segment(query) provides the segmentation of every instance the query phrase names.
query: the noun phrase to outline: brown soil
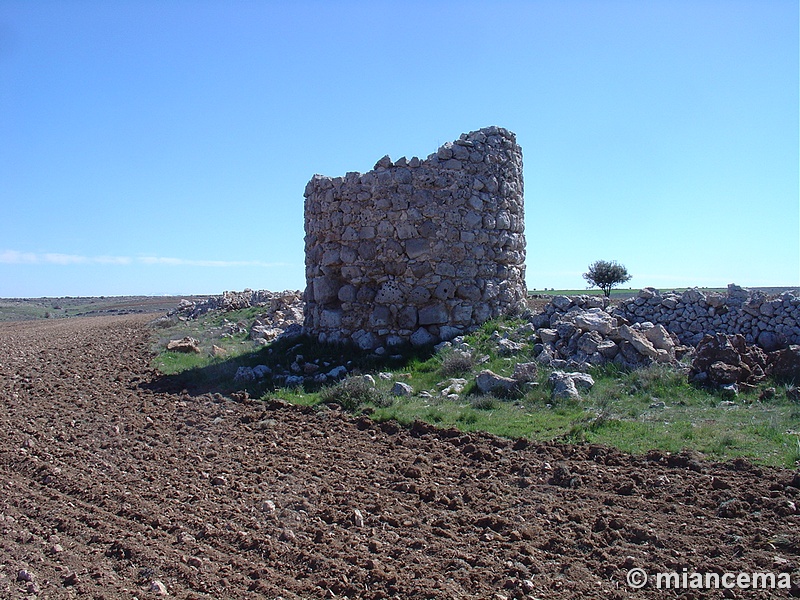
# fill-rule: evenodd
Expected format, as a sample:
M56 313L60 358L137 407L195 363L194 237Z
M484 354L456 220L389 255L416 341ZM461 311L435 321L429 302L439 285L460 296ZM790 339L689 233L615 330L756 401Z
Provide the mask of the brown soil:
M596 446L527 445L489 436L434 429L420 423L409 430L328 409L315 410L208 395L171 394L159 390L157 373L151 370L146 316L125 316L0 324L0 597L156 598L159 580L174 598L514 598L665 598L676 593L652 588L631 591L624 577L631 566L657 571L792 572L797 583L800 563L800 474L754 466L744 461L721 465L707 463L689 454L634 457ZM786 597L799 590L730 591L726 597ZM723 597L722 590L679 593L680 598Z

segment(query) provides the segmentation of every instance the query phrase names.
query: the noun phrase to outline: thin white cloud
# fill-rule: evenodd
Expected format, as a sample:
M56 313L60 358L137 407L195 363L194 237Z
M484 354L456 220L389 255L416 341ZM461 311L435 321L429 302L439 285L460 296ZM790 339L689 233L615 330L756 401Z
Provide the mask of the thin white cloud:
M55 253L47 253L42 255L41 256L42 260L36 262L43 262L47 264L65 265L78 264L84 264L91 262L89 258L84 256Z
M25 253L11 250L0 252L0 264L34 264L40 261L38 255L31 253Z
M160 266L176 266L228 268L233 267L259 267L263 268L289 266L289 263L257 261L236 261L206 260L151 256L130 257L122 256L90 256L56 253L38 253L22 252L14 250L0 251L0 264L27 265L57 265L61 266L78 265L127 265L136 264Z

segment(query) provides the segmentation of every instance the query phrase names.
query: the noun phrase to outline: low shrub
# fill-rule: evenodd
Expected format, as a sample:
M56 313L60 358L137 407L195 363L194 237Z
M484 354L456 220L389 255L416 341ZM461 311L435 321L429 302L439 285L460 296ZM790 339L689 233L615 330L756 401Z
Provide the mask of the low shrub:
M443 356L439 372L444 377L453 377L471 372L475 366L476 362L472 353L455 350Z
M392 400L388 394L377 389L372 379L364 376L354 376L345 379L332 386L323 389L320 393L320 402L339 404L344 410L354 411L365 404L373 404L380 407L391 406Z

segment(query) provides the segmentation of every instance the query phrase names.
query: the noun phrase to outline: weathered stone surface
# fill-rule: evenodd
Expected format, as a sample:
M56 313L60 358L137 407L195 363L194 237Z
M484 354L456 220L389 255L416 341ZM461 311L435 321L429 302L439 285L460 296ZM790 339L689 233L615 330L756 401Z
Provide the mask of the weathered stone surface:
M673 351L676 344L671 335L663 325L659 324L645 330L645 336L657 350Z
M459 336L463 334L462 330L456 327L446 325L439 327L439 339L446 341L450 341Z
M538 364L535 362L529 362L525 363L516 363L512 377L513 380L520 382L531 382L536 380L538 375Z
M200 353L199 342L197 339L190 337L185 337L179 340L171 340L167 343L166 350L169 351L183 353Z
M476 378L476 385L480 392L487 394L493 394L504 395L509 393L516 386L517 382L512 378L504 377L494 373L490 370L482 370Z
M772 352L778 350L786 345L786 337L780 333L776 333L775 331L764 330L760 332L757 338L756 343L767 352Z
M435 304L437 305L428 306L420 309L418 315L420 325L442 324L448 322L448 312L446 306L442 304Z
M391 390L391 395L401 397L413 395L414 391L411 385L403 382L395 382Z
M690 381L721 387L735 383L755 384L764 379L766 375L768 359L765 353L759 347L747 345L744 336L740 335L731 336L723 334L706 335L697 347L689 375Z
M552 397L554 400L561 399L580 399L578 388L586 390L590 389L594 384L593 378L588 374L577 372L572 372L554 371L548 378L548 382L552 387Z
M447 143L425 161L382 158L371 172L336 178L314 176L305 188L306 281L304 326L307 332L324 340L353 340L359 330L374 334L384 346L389 338L409 340L423 326L430 326L425 334L417 334L417 340L430 335L438 338L452 326L465 331L496 315L521 313L525 306L525 241L521 150L513 134L502 128L493 127L463 135L459 143ZM324 315L324 311L340 311L341 321Z
M554 329L547 328L543 328L538 330L539 337L543 342L548 343L556 341L559 337L558 332Z
M424 327L420 327L411 335L410 340L411 344L416 347L420 347L432 344L437 341L437 337L433 335L429 332Z
M501 356L511 356L521 351L525 346L524 344L508 339L500 339L498 342L498 351Z
M565 311L572 305L572 300L568 296L558 295L553 297L551 301L554 306L560 310Z
M359 330L353 334L352 339L361 350L373 350L380 346L380 339L374 333L363 330Z
M626 325L624 325L619 328L619 334L620 338L629 342L637 352L653 360L657 360L659 356L658 352L651 342L647 339L643 333L632 328Z
M583 331L592 331L597 332L603 335L611 335L617 327L617 320L602 309L598 308L591 308L577 315L574 320L574 325Z
M800 345L791 345L786 349L774 352L768 356L771 375L781 381L798 385L800 384Z
M602 335L596 331L587 331L578 339L577 349L589 355L593 354L598 351L599 346L603 341Z

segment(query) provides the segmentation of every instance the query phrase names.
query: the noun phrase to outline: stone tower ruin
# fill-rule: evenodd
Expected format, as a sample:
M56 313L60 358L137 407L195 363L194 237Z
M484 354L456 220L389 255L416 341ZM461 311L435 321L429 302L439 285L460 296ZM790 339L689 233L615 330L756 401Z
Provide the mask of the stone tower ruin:
M349 172L343 177L314 176L305 187L305 249L306 279L304 324L307 332L325 342L353 342L363 349L391 348L409 341L418 346L457 336L489 319L523 310L526 293L522 155L514 134L500 127L489 127L466 134L442 146L425 160L401 158L393 163L387 155L368 173Z

